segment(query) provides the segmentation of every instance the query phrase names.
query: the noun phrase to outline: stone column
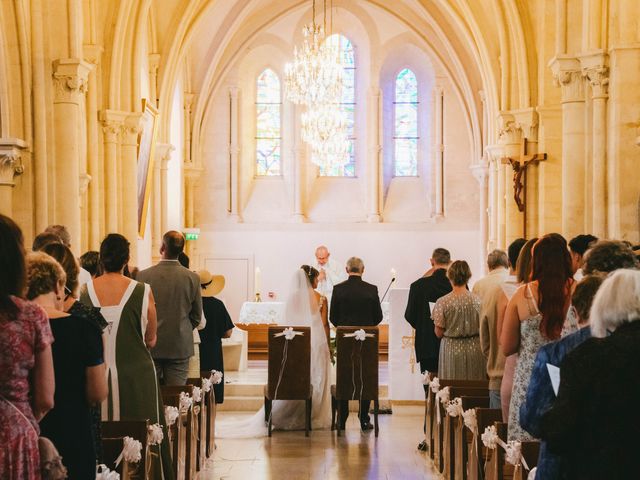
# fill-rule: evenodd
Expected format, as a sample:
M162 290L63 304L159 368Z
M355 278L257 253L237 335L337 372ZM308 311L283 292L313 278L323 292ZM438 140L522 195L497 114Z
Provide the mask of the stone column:
M92 181L92 177L87 173L81 173L79 180L79 190L81 215L81 222L86 226L89 222L89 206L87 200L88 189ZM86 251L93 248L88 245L88 235L89 233L86 228L82 230L83 236L82 247L81 251Z
M306 178L305 174L306 170L307 150L305 145L300 139L296 139L297 144L293 150L293 163L292 167L293 179L293 222L302 223L306 222L306 218L304 208L304 202L305 182Z
M470 167L474 176L479 183L480 191L479 217L480 219L480 234L479 257L484 268L486 268L486 263L484 260L488 252L488 246L489 242L488 235L488 183L489 165L485 162L483 162Z
M184 127L184 145L183 162L186 164L192 164L191 151L191 120L192 106L195 94L185 92L183 96L184 102L183 110L184 114L184 119L183 123Z
M444 90L442 86L436 86L434 90L435 106L434 116L435 122L434 150L435 154L435 199L433 216L436 218L442 218L444 215L444 127Z
M167 193L167 187L168 163L175 148L172 144L156 144L155 149L154 176L154 195L153 242L153 255L159 255L159 251L163 234L168 230L167 206L168 202Z
M499 183L500 159L502 156L502 147L498 145L486 145L485 152L488 163L487 165L489 178L488 181L488 205L487 205L489 220L489 225L488 229L489 233L488 245L487 249L491 250L498 248L499 240L499 212L503 204L499 196Z
M119 216L120 207L118 191L120 181L118 172L118 168L120 149L120 137L124 124L125 115L121 112L109 110L103 110L101 114L104 148L104 167L105 189L105 199L104 204L106 233L114 233L119 232L120 214Z
M560 86L562 90L562 234L569 238L584 232L585 227L584 216L585 190L584 186L585 170L585 116L584 81L579 60L574 57L556 56L550 63L556 84Z
M607 109L608 89L609 77L608 60L606 54L602 53L581 58L584 73L591 86L593 106L592 133L592 183L591 187L592 199L592 233L599 238L607 237Z
M240 89L237 87L230 87L229 91L230 105L230 127L229 150L229 164L230 168L229 179L229 216L231 221L238 222L242 221L240 210L240 196L239 192L240 186L240 154L239 131L239 95Z
M502 127L499 134L499 143L502 148L502 157L498 160L500 163L499 167L502 174L502 183L504 202L504 233L499 242L499 248L503 248L517 238L521 237L523 233L524 217L523 213L519 211L516 203L513 197L514 192L513 177L513 170L510 164L502 164L502 158L510 158L517 159L520 155L521 143L524 137L522 129L520 125L511 113L504 113L500 115L501 119Z
M101 220L101 212L100 191L104 176L100 164L98 143L99 127L97 120L98 116L98 91L97 70L103 48L96 45L84 45L84 55L86 60L92 67L88 79L87 112L86 122L87 126L87 173L93 181L88 183L88 244L90 249L97 249L103 236Z
M13 217L13 202L12 202L14 182L14 178L24 172L24 168L21 161L21 154L22 150L26 149L27 145L23 140L14 138L5 138L0 140L0 213L10 217Z
M149 76L149 84L150 88L149 91L150 101L153 106L157 108L157 102L158 98L157 91L157 75L161 56L157 53L153 53L148 55Z
M53 114L55 130L56 188L55 221L67 226L71 236L75 254L79 253L80 240L81 236L79 185L80 179L80 163L84 156L80 149L81 141L79 133L79 124L81 117L80 105L81 97L86 92L89 73L92 67L87 62L77 59L61 59L53 62L53 74L55 90Z
M130 113L125 119L123 129L121 153L122 191L123 230L122 233L130 242L130 253L132 265L137 265L137 242L139 235L139 230L145 226L139 227L138 212L139 207L138 203L137 188L137 161L138 139L141 127L141 113Z
M380 208L381 173L382 167L382 98L380 88L369 88L369 117L372 121L368 122L371 129L369 137L369 146L368 150L369 164L368 172L369 176L368 189L369 193L368 197L369 201L367 221L371 223L378 223L381 221Z

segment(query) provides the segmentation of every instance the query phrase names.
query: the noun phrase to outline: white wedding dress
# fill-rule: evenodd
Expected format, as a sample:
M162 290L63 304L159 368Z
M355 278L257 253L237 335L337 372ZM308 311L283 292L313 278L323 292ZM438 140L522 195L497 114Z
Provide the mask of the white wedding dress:
M312 399L312 429L316 430L329 428L331 423L331 402L330 389L331 367L329 350L319 308L312 288L304 271L300 269L296 273L286 307L285 324L293 326L309 326L311 331L311 358L310 373L313 390ZM221 438L245 438L267 436L264 406L256 414L249 418L237 420L220 420L216 422L216 437ZM274 400L272 408L272 425L274 430L303 430L305 423L305 401Z

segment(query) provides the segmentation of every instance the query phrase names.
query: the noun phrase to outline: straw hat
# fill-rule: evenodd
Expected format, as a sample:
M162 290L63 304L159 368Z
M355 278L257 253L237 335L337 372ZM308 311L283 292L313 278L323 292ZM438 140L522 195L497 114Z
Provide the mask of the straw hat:
M225 277L221 275L212 275L209 271L205 270L200 270L198 274L200 278L200 282L202 289L202 297L211 297L216 295L221 292L224 288L225 284Z

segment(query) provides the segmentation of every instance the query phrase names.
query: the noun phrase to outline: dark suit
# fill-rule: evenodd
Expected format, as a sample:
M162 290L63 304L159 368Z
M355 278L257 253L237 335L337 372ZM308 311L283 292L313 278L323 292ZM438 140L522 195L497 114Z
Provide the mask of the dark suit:
M361 276L351 274L347 280L334 286L330 306L330 321L335 326L376 326L381 322L383 317L377 287L362 280ZM360 418L361 424L369 423L369 411L370 401L361 401L360 410ZM344 425L349 414L348 401L342 401L341 406L341 421Z
M446 268L439 268L429 276L420 278L411 284L405 314L405 318L416 331L415 340L416 359L420 364L421 371L437 372L439 355L440 339L436 337L429 304L434 303L441 297L451 292L452 288L446 274Z

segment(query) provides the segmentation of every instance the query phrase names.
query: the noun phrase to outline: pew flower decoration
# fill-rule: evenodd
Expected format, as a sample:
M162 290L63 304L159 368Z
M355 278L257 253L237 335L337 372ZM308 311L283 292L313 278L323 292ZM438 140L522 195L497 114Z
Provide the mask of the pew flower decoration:
M535 480L537 473L537 467L534 467L529 473L527 479L528 480Z
M122 451L116 460L115 464L116 468L124 458L125 463L138 463L141 459L142 446L141 442L130 437L125 436L123 440L123 449Z
M181 413L185 413L192 407L193 403L193 399L189 394L185 392L181 392L180 394L180 398L179 402L180 406L180 411Z
M210 391L212 387L212 383L210 379L208 378L202 378L202 391L206 393L210 392Z
M193 387L193 391L192 395L193 397L193 401L197 403L201 402L202 398L202 388L198 387Z
M446 406L450 399L450 391L449 387L444 387L436 393L435 397L438 400L444 405L442 406Z
M521 464L529 471L529 468L526 461L521 453L521 442L513 440L508 442L507 442L505 450L505 460L512 465L517 466Z
M484 446L490 449L496 449L498 444L498 440L499 438L495 426L492 425L485 428L485 430L481 437Z
M105 464L101 464L97 466L96 476L96 480L120 480L120 475L115 471L111 471Z
M471 430L475 434L477 431L478 426L477 424L476 411L474 407L462 412L463 417L465 426Z
M366 333L363 329L359 329L354 332L355 334L355 340L360 341L364 341L366 338Z
M422 372L423 378L423 385L425 386L429 386L431 381L430 376L428 371L424 371L426 372Z
M438 377L434 377L431 381L430 383L430 387L433 393L437 393L439 391L440 387L439 381Z
M211 380L212 384L216 385L221 383L223 378L223 373L219 371L215 370L211 370Z
M448 402L446 406L446 410L448 415L452 417L457 417L462 415L463 411L461 397L457 397L452 401Z
M158 445L163 441L164 435L161 424L155 423L157 424L149 425L148 428L147 441L148 445Z
M166 425L169 426L173 425L176 421L179 416L179 411L177 407L171 406L165 406L165 417Z

